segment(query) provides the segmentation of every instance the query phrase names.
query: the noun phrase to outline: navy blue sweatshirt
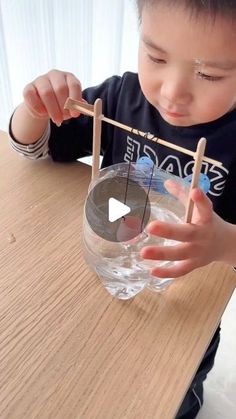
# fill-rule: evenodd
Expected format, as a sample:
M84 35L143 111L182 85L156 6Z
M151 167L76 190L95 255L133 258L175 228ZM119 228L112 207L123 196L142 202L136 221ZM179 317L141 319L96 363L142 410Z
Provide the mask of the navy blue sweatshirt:
M195 151L200 137L207 137L206 156L222 162L224 166L220 168L208 163L204 162L201 171L209 186L207 194L213 203L214 209L221 217L230 222L236 224L236 110L231 111L222 117L212 122L186 127L179 127L173 126L164 121L157 110L146 100L141 90L137 74L127 72L122 77L113 76L98 86L85 89L82 96L88 103L93 104L97 98L101 98L103 102L103 115L129 126L145 132L149 132L160 138L189 149ZM102 167L125 161L136 161L143 156L149 156L158 167L183 178L191 177L194 161L192 157L123 130L115 127L110 124L102 122L102 152L103 158ZM92 150L92 143L93 121L91 117L82 115L78 118L74 118L66 121L59 128L51 122L51 133L49 141L49 151L53 160L63 162L73 161L81 157L91 154Z

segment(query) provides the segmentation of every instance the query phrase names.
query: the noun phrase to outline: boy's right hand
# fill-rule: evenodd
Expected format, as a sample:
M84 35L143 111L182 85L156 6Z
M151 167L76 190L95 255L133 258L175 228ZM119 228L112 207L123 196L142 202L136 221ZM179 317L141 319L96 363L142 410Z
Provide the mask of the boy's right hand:
M77 100L82 100L81 85L80 81L71 73L57 70L50 70L47 74L40 76L26 86L23 91L24 103L28 111L34 118L45 119L51 118L53 122L59 126L63 121L73 117L77 117L81 114L79 112L66 110L64 109L64 105L68 97Z

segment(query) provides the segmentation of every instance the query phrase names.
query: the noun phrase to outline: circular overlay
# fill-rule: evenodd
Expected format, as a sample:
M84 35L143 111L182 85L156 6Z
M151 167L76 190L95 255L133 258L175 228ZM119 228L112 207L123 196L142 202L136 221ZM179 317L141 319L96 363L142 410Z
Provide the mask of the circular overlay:
M150 203L148 197L147 191L136 182L121 176L115 176L112 178L106 179L97 184L90 192L87 198L85 206L85 214L87 221L91 228L97 235L106 240L113 242L124 242L132 240L142 232L148 223L150 216Z

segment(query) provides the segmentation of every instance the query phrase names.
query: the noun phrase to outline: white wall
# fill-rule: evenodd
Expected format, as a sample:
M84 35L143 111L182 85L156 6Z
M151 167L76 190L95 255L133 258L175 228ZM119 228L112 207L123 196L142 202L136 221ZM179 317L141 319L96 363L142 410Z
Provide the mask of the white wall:
M135 0L0 0L0 91L2 104L0 114L0 129L6 129L9 116L14 108L22 99L22 91L25 85L39 75L44 73L53 68L63 69L75 73L85 87L95 84L114 74L121 74L127 70L137 71L138 22L135 5Z

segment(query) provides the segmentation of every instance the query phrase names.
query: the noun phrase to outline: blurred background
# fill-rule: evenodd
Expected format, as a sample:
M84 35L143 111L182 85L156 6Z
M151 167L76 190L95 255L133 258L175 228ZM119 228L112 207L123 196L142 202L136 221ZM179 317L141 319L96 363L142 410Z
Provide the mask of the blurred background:
M54 68L72 72L79 78L84 88L101 82L106 78L115 74L121 75L126 70L136 71L137 67L138 23L135 0L0 0L0 94L1 98L0 129L7 129L7 125L11 112L22 100L22 91L25 85L38 76Z

